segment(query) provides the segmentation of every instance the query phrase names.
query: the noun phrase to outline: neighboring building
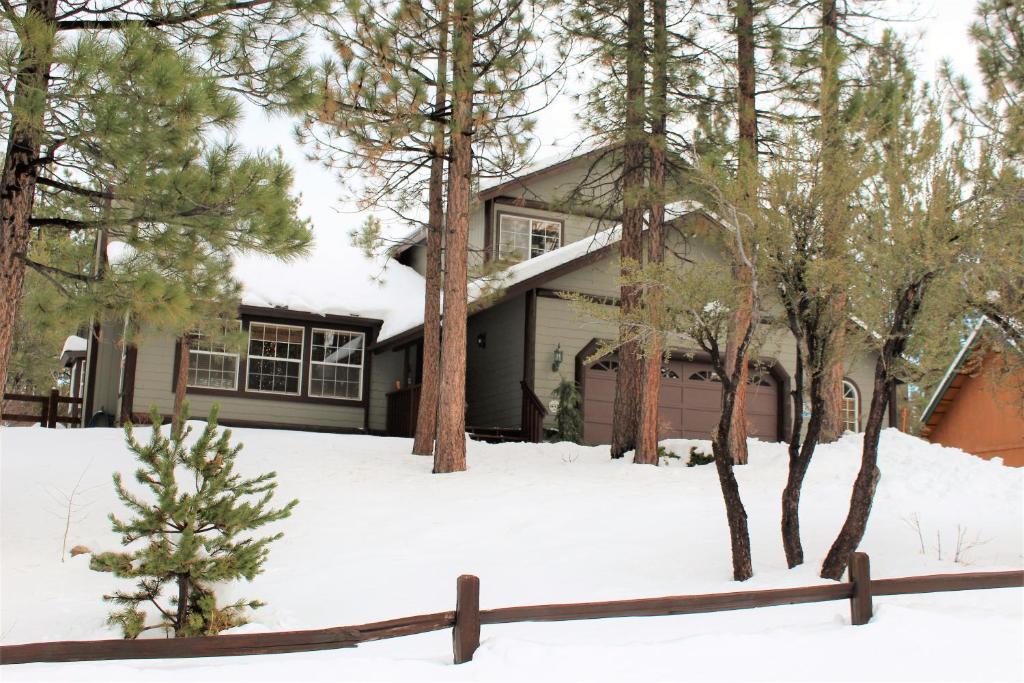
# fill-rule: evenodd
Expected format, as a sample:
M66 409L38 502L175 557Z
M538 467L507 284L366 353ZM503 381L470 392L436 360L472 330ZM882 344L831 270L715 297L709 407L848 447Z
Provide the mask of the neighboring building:
M320 244L309 259L290 263L244 258L235 270L244 287L240 323L250 340L243 354L229 353L198 340L191 355L188 393L193 415L203 416L215 400L221 405L220 421L227 424L410 435L413 429L422 370L422 320L426 240L417 231L391 251L394 258L380 285L370 281L375 266L348 248ZM601 341L618 336L614 323L580 316L564 295L583 294L616 306L618 294L618 220L569 209L564 197L587 176L602 176L595 152L540 166L512 181L483 188L471 216L470 247L474 265L518 260L491 278L491 286L471 285L467 341L467 424L472 432L496 437L537 438L540 424L552 424L550 401L561 378L577 381L582 393L586 443L609 441L616 358L592 358ZM173 405L176 339L155 331L144 336L136 350L122 352L124 373L106 369L87 403L87 415L103 409L116 415L141 417L154 403L166 415ZM707 360L687 338L677 338L663 372L661 411L664 437L709 437L718 417L719 386ZM795 357L792 336L780 330L760 345L748 406L751 435L767 440L786 440L791 422L789 392ZM668 250L681 258L727 261L708 233L722 229L707 215L677 206L668 229ZM873 358L866 355L849 360L845 388L848 429L862 430L862 414L871 397Z
M997 327L983 316L975 326L970 336L954 359L923 413L921 436L932 442L960 449L986 459L1000 457L1006 465L1024 467L1024 363L1019 359L1008 360L1007 355L1018 353L1011 344L994 344L988 343L990 335L1002 335Z

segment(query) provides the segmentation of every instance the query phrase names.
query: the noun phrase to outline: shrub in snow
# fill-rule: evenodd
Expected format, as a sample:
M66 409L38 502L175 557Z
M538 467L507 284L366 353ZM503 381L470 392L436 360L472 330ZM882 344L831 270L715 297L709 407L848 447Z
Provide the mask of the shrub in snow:
M714 456L705 453L699 450L695 446L690 448L689 455L690 455L689 460L687 463L687 467L691 467L710 464L714 462Z
M581 396L575 382L563 378L552 394L557 401L557 408L555 416L556 430L556 440L582 444L583 434L583 422L580 410Z
M266 524L288 517L298 501L294 500L278 510L269 507L276 484L274 472L248 479L234 473L234 461L242 446L230 444L230 430L217 431L215 405L202 432L190 449L184 444L192 429L186 425L188 408L168 439L160 432L161 419L155 408L151 414L153 430L150 442L144 445L135 440L131 424L125 426L127 445L141 463L134 478L150 490L150 501L127 489L119 472L112 475L117 495L135 517L124 522L113 514L109 517L124 546L135 544L130 552L107 552L93 555L90 566L93 570L113 573L116 577L137 580L136 589L103 596L119 608L109 615L108 623L121 627L125 638L131 639L148 629L164 629L178 637L214 635L223 630L246 623L245 608L259 608L261 602L241 600L226 606L217 606L213 584L244 578L251 581L261 570L269 552L268 545L283 534L254 539L249 532ZM148 624L143 606L155 607L157 623ZM164 589L170 585L172 596L164 597Z

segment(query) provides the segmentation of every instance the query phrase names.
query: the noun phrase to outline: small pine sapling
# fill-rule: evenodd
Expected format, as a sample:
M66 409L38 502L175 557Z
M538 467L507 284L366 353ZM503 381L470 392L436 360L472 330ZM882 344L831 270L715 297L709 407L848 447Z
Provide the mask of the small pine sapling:
M135 480L149 489L154 500L146 500L126 487L119 472L112 475L117 495L135 517L126 521L110 514L113 530L121 535L122 545L136 544L130 552L106 552L93 555L90 566L94 571L111 572L117 577L137 580L135 591L118 591L103 598L119 607L109 617L107 623L121 627L125 639L132 639L149 629L163 629L179 637L208 636L247 622L244 611L262 606L259 601L239 600L230 605L218 607L213 588L216 583L244 578L250 581L262 571L270 543L282 537L282 533L256 539L247 532L288 517L298 501L294 499L278 510L269 507L276 485L274 471L247 479L234 472L235 458L243 446L230 444L231 430L217 430L217 407L212 408L207 424L190 449L185 443L191 432L186 406L167 438L160 432L161 419L155 408L151 414L153 430L149 444L138 443L130 423L125 426L127 445L143 465L135 472ZM156 608L158 623L147 624L147 613L141 608L148 604ZM169 584L174 594L168 598L162 594Z
M579 444L583 442L583 421L580 409L581 395L575 383L562 377L561 382L552 394L557 402L557 408L555 416L556 430L556 438L560 441L564 441Z
M687 467L692 467L710 464L714 462L714 455L705 454L696 447L691 447L689 453L689 459L687 463Z

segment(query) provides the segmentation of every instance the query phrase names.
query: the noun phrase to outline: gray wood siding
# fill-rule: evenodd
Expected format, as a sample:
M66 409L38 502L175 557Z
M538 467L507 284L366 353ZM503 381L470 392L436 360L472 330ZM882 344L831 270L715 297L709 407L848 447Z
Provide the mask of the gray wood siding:
M362 430L364 426L364 411L362 407L226 396L203 395L188 395L191 416L201 419L207 416L213 403L219 403L221 420L239 420L301 426L310 426L326 428ZM154 404L162 414L170 414L173 409L172 375L174 367L175 339L169 335L149 332L139 341L136 375L135 395L133 411L146 413ZM244 357L240 364L240 382L244 381Z
M379 354L369 354L372 358L372 367L370 383L370 430L383 432L386 428L387 406L387 394L395 390L397 382L403 381L404 365L404 351L386 351Z
M521 381L523 377L525 316L526 312L525 297L520 296L471 317L467 324L467 424L479 427L519 427L521 418ZM480 348L477 343L477 336L486 333L486 348Z

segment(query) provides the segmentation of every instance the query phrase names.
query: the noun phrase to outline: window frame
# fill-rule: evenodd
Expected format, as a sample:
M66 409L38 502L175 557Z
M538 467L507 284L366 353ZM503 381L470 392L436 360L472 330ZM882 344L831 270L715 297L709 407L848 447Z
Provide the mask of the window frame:
M239 377L241 366L241 354L237 353L208 351L194 348L193 344L194 342L195 333L189 333L193 340L189 345L188 352L190 356L189 365L189 371L186 375L186 390L191 389L199 389L220 392L231 392L238 391L239 387ZM234 384L232 388L190 384L188 377L194 366L191 359L191 353L203 354L213 356L229 356L234 358L235 362L235 371ZM242 320L237 318L238 330L242 332Z
M496 224L494 250L494 257L499 260L503 259L502 252L502 223L505 217L522 219L530 221L529 248L529 255L521 262L536 258L532 253L533 228L532 223L537 220L558 225L558 246L544 253L548 253L565 245L564 238L565 221L562 219L537 215L532 215L507 211L495 211Z
M344 401L355 401L362 402L364 397L364 379L366 364L366 357L367 347L366 340L367 334L361 331L310 326L309 331L309 340L310 350L306 386L306 396L312 399L321 399L333 402ZM312 360L312 353L313 335L317 332L324 332L348 334L362 338L361 355L361 363L357 365L345 363L334 363ZM312 394L312 368L314 364L324 366L359 368L359 379L358 383L359 393L355 398L347 397L316 395Z
M238 317L246 336L245 347L240 354L239 373L248 371L247 357L249 329L252 324L280 325L303 328L304 332L302 368L300 378L301 394L276 393L246 390L246 381L239 381L237 390L187 386L187 395L208 396L246 400L288 402L357 408L364 411L368 410L370 393L369 386L373 353L371 349L379 332L381 321L377 319L327 314L323 315L296 311L278 311L274 309L242 305ZM311 335L309 331L314 327L334 331L365 334L361 394L361 400L309 396L306 385L309 371L309 359L311 355ZM178 376L181 338L175 340L171 375L168 379L169 389L172 393L176 390Z
M861 393L859 388L854 381L844 376L842 380L843 396L842 395L843 406L843 425L844 431L849 431L848 426L846 404L848 400L846 396L846 387L849 386L853 391L853 415L855 427L852 431L859 434L861 430Z
M299 397L303 396L303 378L306 361L306 326L260 321L251 321L247 329L248 333L248 339L246 357L246 379L244 391L246 393ZM252 345L252 324L264 326L298 330L303 334L299 344L300 356L297 361L293 359L263 356L255 356L247 351ZM250 387L250 367L253 357L259 360L280 361L291 363L298 363L297 391L293 392L256 389Z

